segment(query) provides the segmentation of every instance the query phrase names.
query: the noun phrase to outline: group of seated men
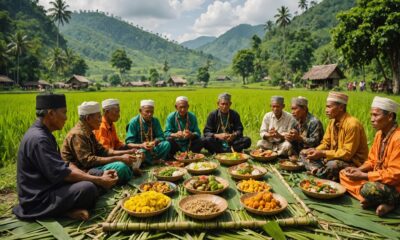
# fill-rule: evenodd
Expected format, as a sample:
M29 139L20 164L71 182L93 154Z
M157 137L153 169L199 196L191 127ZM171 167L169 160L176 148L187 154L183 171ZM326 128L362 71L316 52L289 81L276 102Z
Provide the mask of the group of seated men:
M159 120L154 117L155 104L153 100L141 100L139 114L131 119L126 128L126 136L125 143L119 140L114 123L120 118L119 100L115 99L107 99L102 102L103 116L98 102L83 102L78 108L79 120L66 136L60 153L53 132L62 129L67 119L67 109L65 96L61 94L45 94L36 96L36 111L37 119L24 136L19 147L17 167L17 180L19 203L13 210L14 214L21 219L31 219L66 215L72 218L85 220L89 218L88 209L93 207L100 192L117 184L124 184L136 174L140 174L139 167L171 159L176 152L181 151L199 152L204 148L212 154L235 151L240 152L251 146L251 139L243 135L243 125L237 112L231 109L231 95L225 93L218 95L217 108L208 115L202 138L195 114L189 111L189 102L187 97L177 97L175 104L175 111L168 115L163 132ZM366 135L362 123L346 111L348 96L342 93L330 92L326 104L326 114L330 120L325 133L320 121L308 111L308 100L303 97L293 98L291 102L292 115L283 110L285 106L283 97L273 96L270 103L272 111L265 114L260 130L261 139L257 143L257 147L272 150L282 156L298 155L309 173L318 177L341 182L353 196L359 199L364 207L375 207L377 215L381 216L392 210L399 203L400 181L400 130L396 122L396 114L399 109L399 104L389 98L375 97L371 107L371 122L377 132L369 155Z

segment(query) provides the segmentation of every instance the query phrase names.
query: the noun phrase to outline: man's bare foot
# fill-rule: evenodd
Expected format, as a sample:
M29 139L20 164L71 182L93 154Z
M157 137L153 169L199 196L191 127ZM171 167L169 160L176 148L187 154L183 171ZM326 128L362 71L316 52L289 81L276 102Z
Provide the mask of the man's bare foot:
M76 209L69 211L66 215L70 218L77 220L81 220L85 221L89 219L89 212L85 209Z
M382 216L383 216L393 210L395 207L394 205L384 204L380 204L376 209L376 214L381 217Z

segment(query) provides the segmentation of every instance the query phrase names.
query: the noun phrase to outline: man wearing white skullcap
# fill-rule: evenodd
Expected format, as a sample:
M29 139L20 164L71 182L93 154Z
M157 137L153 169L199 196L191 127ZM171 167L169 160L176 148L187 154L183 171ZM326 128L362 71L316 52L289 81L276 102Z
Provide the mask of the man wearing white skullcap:
M295 125L296 121L291 114L283 110L285 106L284 102L284 98L281 96L272 96L270 102L270 106L272 111L265 114L263 118L262 124L260 128L260 133L261 139L257 143L257 147L267 150L272 150L283 156L291 155L293 151L291 143L284 138Z
M366 162L358 168L352 167L348 167L340 172L340 182L346 187L348 192L360 201L364 208L372 207L376 208L376 214L382 216L394 209L400 201L400 129L396 122L396 115L399 110L399 104L391 99L376 96L371 104L371 121L372 125L377 131L377 132Z
M322 124L319 119L318 119L308 111L308 100L304 97L298 96L300 97L292 98L291 104L292 116L296 119L296 123L285 137L285 139L291 143L293 148L293 153L297 155L299 154L301 150L318 146L323 138L324 133Z
M242 122L241 122L239 113L231 109L232 102L231 101L231 95L228 93L223 93L218 96L217 106L219 107L208 115L206 125L203 131L204 136L203 140L204 146L210 153L214 153L231 152L233 148L233 151L240 152L250 147L251 145L251 140L249 137L243 136L243 130L244 130Z
M169 142L165 140L164 134L159 121L157 118L153 117L154 113L154 108L155 104L153 100L142 100L140 103L139 114L131 119L127 126L127 132L125 142L131 146L140 149L140 152L144 153L144 162L151 165L166 160L170 150L170 146Z
M305 165L306 169L318 177L338 181L339 179L339 171L344 168L351 166L360 166L366 160L368 153L368 148L366 135L363 126L360 121L346 112L348 97L346 94L337 92L330 92L327 97L326 110L326 114L330 120L323 138L320 145L318 147L303 151L301 158Z
M68 133L64 141L61 153L64 160L80 169L88 172L93 175L101 175L109 170L113 170L112 173L118 176L118 182L122 184L132 179L133 173L130 167L138 160L130 154L135 154L136 149L124 150L106 149L97 141L93 131L99 129L101 122L100 104L96 102L84 102L78 107L79 121ZM113 101L108 101L109 103Z
M191 151L197 153L199 153L203 147L200 130L199 130L196 116L191 112L188 111L189 107L188 98L184 96L180 96L176 98L175 105L175 109L177 110L169 114L166 120L165 127L165 134L171 146L170 155L171 160L175 153L179 151L182 152Z

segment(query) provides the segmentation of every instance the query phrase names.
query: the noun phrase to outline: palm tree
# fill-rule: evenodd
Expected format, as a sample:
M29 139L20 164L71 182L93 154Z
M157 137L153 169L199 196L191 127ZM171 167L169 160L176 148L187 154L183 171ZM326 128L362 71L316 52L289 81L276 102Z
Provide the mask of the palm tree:
M63 52L60 48L57 47L53 49L48 60L50 65L50 70L54 70L54 72L56 75L56 76L60 75L61 69L62 71L65 67L67 62L67 59Z
M30 46L30 41L26 38L29 38L21 32L19 30L10 40L10 42L7 47L8 47L8 52L14 54L16 58L17 62L17 73L16 84L19 84L19 63L20 57Z
M308 5L307 0L299 0L299 4L298 6L301 10L306 11L308 9Z
M68 5L67 5L65 1L61 0L56 0L50 3L53 7L47 10L50 12L50 17L53 22L57 22L58 26L57 41L57 49L59 46L59 30L60 24L63 25L65 24L63 23L68 23L71 17L72 12L66 9L70 6Z
M287 68L285 59L286 51L286 27L290 24L291 20L291 16L292 17L287 6L282 6L276 10L278 10L278 13L274 16L276 19L276 23L279 27L283 28L283 61L285 68L286 76L286 80L287 78Z
M274 26L274 25L273 21L269 20L265 23L264 28L264 30L269 32L272 31L272 30Z
M7 75L8 71L7 68L10 58L9 60L9 56L7 52L7 46L5 42L4 41L0 41L0 68L5 70L4 71L0 71L0 73Z

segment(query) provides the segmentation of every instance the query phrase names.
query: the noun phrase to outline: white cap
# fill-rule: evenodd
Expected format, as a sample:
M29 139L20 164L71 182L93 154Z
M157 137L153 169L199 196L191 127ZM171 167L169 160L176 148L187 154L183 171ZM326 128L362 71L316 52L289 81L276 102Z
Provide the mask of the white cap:
M150 100L141 100L140 105L140 107L146 106L150 106L154 107L155 103L154 101L149 99Z
M185 96L180 96L176 98L176 103L180 101L183 101L188 102L188 98Z
M108 107L115 105L119 105L119 100L117 99L107 99L103 101L102 102L102 108L104 109L108 109Z
M374 108L378 108L387 111L395 113L397 113L400 105L396 102L395 101L388 98L381 97L377 96L375 96L372 103L371 107Z
M89 102L84 102L80 105L78 107L78 112L79 116L82 116L91 114L100 112L100 106L98 102L91 101Z

